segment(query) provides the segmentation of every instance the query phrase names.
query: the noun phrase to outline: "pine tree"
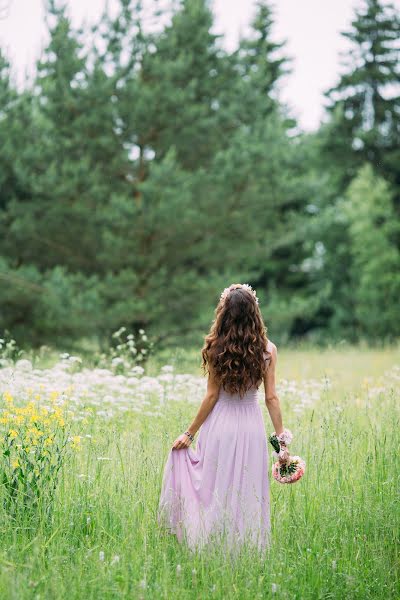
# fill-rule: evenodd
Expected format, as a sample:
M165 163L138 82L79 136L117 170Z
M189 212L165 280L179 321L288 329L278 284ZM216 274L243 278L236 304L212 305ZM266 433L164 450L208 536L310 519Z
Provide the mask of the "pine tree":
M32 126L32 95L30 91L18 92L12 81L10 65L6 57L0 50L0 177L0 211L5 208L14 197L24 199L29 195L24 169L21 165L21 157L31 143L33 133Z
M67 16L65 7L56 5L52 0L49 5L50 41L38 66L38 75L35 85L36 101L32 108L36 132L34 147L31 143L22 155L28 173L30 196L24 202L14 201L9 208L7 218L10 231L7 254L20 256L21 262L33 262L41 271L62 264L73 272L84 272L91 274L103 269L97 258L101 248L102 232L101 215L112 193L118 194L130 188L127 176L129 169L128 156L119 135L112 98L114 82L107 76L101 63L97 60L89 70L87 54L83 51L80 33L73 30Z
M266 0L259 0L256 4L256 10L251 26L250 36L241 40L237 52L234 56L236 60L236 67L241 77L241 87L244 101L242 105L243 120L247 123L263 119L278 107L277 85L282 76L289 72L287 66L289 59L280 52L286 43L274 41L272 32L274 23L272 10Z
M400 173L398 166L400 159L400 105L399 100L400 50L397 42L400 34L400 21L398 12L391 4L384 4L379 0L366 0L363 8L357 11L350 31L344 32L343 36L351 43L351 49L348 55L345 70L337 85L327 92L332 120L326 130L326 151L343 170L345 186L351 180L359 166L367 161L386 178L400 188Z
M10 66L5 56L0 51L0 138L2 141L0 152L0 209L4 208L8 201L15 185L13 165L13 143L10 138L10 115L14 103L17 97L17 93L12 87L10 79Z
M106 74L101 63L95 60L90 70L79 34L72 29L64 7L50 1L48 9L50 41L38 66L38 74L34 87L34 96L27 107L28 138L14 162L19 179L23 184L23 194L14 186L13 194L1 216L0 229L7 234L0 237L0 249L5 261L4 266L10 285L4 300L10 307L8 313L9 323L19 329L21 308L29 325L24 335L33 343L41 343L55 336L72 338L103 331L99 278L105 267L99 260L104 236L103 215L112 195L124 193L132 186L127 179L128 157L119 136L112 97L114 82ZM27 309L22 298L28 289L32 297Z
M147 168L153 159L161 161L170 149L174 145L178 162L184 169L193 170L209 163L215 153L225 141L223 129L225 117L221 103L222 91L229 85L229 69L225 68L224 53L217 43L217 36L211 33L212 15L206 0L183 0L179 9L173 16L170 24L160 33L144 36L141 60L136 70L132 72L121 95L122 117L127 130L131 132L131 142L136 148L139 155L138 166L138 177L140 182L146 178Z

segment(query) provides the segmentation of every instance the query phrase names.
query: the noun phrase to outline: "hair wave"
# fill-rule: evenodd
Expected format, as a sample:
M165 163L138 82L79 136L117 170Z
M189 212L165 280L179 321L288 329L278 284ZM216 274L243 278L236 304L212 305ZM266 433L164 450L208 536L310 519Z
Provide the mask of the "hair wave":
M224 300L220 299L215 311L215 318L212 323L209 333L205 337L204 344L201 351L202 357L202 367L205 374L212 368L223 389L229 393L236 394L242 397L248 389L261 383L266 369L266 360L270 361L272 355L267 349L268 340L267 329L256 301L253 295L239 284L231 284L231 289Z

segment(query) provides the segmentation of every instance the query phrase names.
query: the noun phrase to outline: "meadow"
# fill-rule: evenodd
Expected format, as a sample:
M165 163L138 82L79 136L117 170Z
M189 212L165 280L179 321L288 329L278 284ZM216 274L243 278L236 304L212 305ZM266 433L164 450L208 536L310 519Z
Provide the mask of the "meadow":
M206 389L206 378L201 374L199 352L177 352L152 357L145 370L139 366L122 375L108 369L85 366L80 358L64 354L46 364L34 358L2 363L0 370L1 421L3 450L13 411L22 422L27 414L37 431L30 456L35 456L44 434L40 430L40 419L50 428L52 411L58 411L57 431L68 427L67 445L50 513L38 509L35 518L23 509L10 512L3 478L0 507L0 598L10 600L169 599L188 597L199 599L230 599L283 598L290 599L400 599L399 573L400 487L398 450L400 446L400 348L342 347L321 349L301 348L279 350L277 384L285 426L293 431L292 453L302 455L308 467L302 480L291 486L282 486L271 479L272 546L263 560L246 547L234 562L215 547L193 554L157 526L156 515L164 464L172 442L190 423ZM46 437L50 473L52 451L55 435ZM266 435L272 432L272 425L265 407ZM16 426L9 443L18 441L20 433ZM263 403L263 387L258 398Z

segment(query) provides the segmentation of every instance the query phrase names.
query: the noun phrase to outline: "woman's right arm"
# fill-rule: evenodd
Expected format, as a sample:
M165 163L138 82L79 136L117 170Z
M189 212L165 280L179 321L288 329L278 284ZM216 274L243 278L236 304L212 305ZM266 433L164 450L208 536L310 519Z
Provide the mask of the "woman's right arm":
M280 402L276 392L275 381L275 371L277 359L277 347L271 342L269 342L271 347L270 351L272 356L268 367L264 375L265 402L272 422L276 433L278 435L283 432L283 426Z

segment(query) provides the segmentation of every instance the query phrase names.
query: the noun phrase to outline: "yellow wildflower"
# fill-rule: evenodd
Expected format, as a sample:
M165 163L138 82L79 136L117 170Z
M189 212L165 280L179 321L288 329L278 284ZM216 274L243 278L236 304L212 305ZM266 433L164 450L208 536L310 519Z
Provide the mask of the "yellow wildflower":
M33 402L31 400L26 406L24 412L26 414L34 414L35 410L35 406Z
M15 469L19 467L20 466L18 458L11 461L11 462L13 469Z
M18 431L15 430L15 429L11 429L13 430L10 430L8 434L11 439L16 439L14 438L18 437Z
M39 437L43 435L43 432L39 429L35 427L30 429L29 428L28 432L31 435L35 437Z
M71 442L71 448L76 449L80 449L81 446L80 445L81 440L80 436L73 436Z
M13 403L13 397L9 391L5 391L3 395L4 399L6 403L11 404Z
M60 408L58 407L57 406L51 416L51 417L53 420L57 420L62 416L62 412Z

